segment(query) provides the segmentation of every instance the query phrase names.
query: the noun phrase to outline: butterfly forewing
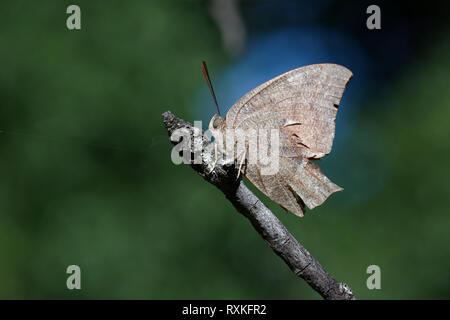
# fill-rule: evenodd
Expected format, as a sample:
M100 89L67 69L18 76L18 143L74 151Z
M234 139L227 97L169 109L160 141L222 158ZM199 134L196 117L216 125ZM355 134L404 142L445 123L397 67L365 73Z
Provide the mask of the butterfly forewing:
M274 124L278 125L283 124L279 129L283 128L292 134L296 134L298 143L302 140L303 147L307 146L311 152L316 154L315 158L319 158L331 151L335 126L334 122L339 104L346 84L353 74L347 68L333 64L318 64L298 68L281 75L265 83L254 89L237 101L230 109L226 118L227 128L266 128Z

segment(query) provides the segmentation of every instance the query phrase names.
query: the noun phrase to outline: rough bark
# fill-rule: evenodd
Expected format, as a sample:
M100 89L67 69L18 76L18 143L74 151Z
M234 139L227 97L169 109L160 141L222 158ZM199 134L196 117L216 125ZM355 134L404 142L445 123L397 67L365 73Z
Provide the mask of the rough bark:
M200 157L198 163L191 162L191 166L199 175L222 191L235 208L248 219L259 234L266 241L276 254L282 258L292 271L306 282L325 299L336 300L355 300L351 289L344 283L339 282L329 275L320 264L294 237L274 214L246 187L242 179L236 179L237 171L233 162L225 160L220 160L214 165L214 151L209 144L213 143L202 137L201 141L203 150L200 155L197 148L192 143L190 151L193 155L189 158ZM188 130L194 142L194 127L189 123L177 117L169 111L162 114L164 123L170 138L177 129ZM176 144L180 141L175 141L171 138L172 143Z

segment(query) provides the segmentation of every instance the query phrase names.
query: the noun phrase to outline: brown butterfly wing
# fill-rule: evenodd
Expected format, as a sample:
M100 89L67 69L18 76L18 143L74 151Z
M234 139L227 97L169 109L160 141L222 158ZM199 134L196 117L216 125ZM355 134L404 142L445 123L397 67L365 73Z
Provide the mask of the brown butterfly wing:
M274 125L272 120L277 120L275 125L280 125L279 120L285 120L284 129L297 136L316 158L320 158L331 151L332 143L334 138L335 120L338 106L346 85L352 75L351 71L344 67L334 64L315 64L295 69L274 78L252 90L236 102L227 113L226 120L227 128L262 128Z
M347 82L351 79L352 74L347 68L333 64L319 64L307 66L290 71L267 82L254 89L237 101L228 112L226 119L227 128L240 129L252 129L271 128L280 129L280 153L278 173L271 175L262 175L257 165L248 164L243 172L250 181L274 201L286 209L300 216L304 214L304 203L311 209L323 203L329 195L343 189L330 181L310 159L319 159L331 151L335 128L335 120L338 106Z
M322 204L332 193L343 190L343 189L332 182L322 173L319 166L305 158L298 157L294 158L280 158L280 169L278 173L273 175L262 175L259 167L253 164L249 164L244 167L243 172L247 179L267 196L287 210L301 217L304 213L305 204L311 209Z

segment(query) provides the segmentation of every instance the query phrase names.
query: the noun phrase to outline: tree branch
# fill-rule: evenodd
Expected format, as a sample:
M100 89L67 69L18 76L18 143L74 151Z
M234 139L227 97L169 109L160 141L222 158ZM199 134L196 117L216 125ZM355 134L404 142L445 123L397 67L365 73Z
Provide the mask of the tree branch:
M202 153L198 155L198 146L191 145L189 159L196 157L201 157L200 161L191 161L192 168L207 181L213 184L224 193L226 197L241 214L248 218L255 229L269 245L277 255L281 257L293 272L305 281L325 299L342 300L354 300L355 298L350 288L344 283L338 282L326 272L320 264L294 237L281 222L246 186L241 179L236 180L237 172L233 162L225 160L219 160L214 167L214 152L211 147L212 142L202 137ZM168 111L162 115L164 123L171 139L172 143L177 144L178 140L173 138L172 134L178 129L188 130L192 141L194 141L194 133L196 129L189 123L179 118Z

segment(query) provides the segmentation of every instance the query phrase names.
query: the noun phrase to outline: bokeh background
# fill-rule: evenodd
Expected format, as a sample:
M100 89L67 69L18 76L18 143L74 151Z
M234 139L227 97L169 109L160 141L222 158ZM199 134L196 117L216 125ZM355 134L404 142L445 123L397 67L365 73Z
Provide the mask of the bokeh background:
M450 90L450 8L446 1L407 2L323 1L196 1L192 0L112 1L44 1L6 0L0 6L0 299L316 299L321 297L291 272L217 189L206 183L186 165L175 166L170 159L171 147L160 114L168 109L187 120L209 120L216 111L200 70L201 60L206 58L223 113L242 95L259 84L293 68L313 63L334 62L350 68L355 75L345 91L337 119L336 136L332 153L320 161L321 168L330 179L345 189L300 219L277 206L258 192L261 198L334 277L349 284L359 299L450 299ZM66 27L66 7L72 3L81 6L81 31L69 31ZM366 7L375 3L381 7L382 30L366 29ZM81 290L66 289L66 267L72 264L81 266ZM381 267L381 290L366 289L366 268L373 263Z

